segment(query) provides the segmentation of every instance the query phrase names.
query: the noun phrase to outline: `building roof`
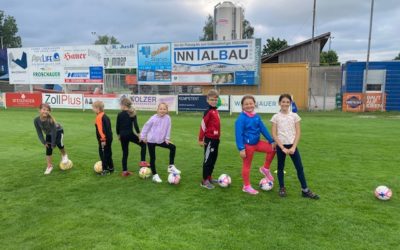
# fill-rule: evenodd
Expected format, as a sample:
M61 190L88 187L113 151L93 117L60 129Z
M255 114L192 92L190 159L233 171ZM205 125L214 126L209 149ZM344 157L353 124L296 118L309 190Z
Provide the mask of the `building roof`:
M291 50L293 50L306 45L311 44L312 40L313 40L314 44L315 42L319 42L321 46L320 47L321 52L323 48L327 42L331 35L331 34L332 33L328 32L315 37L314 38L314 39L311 38L307 40L301 42L290 46L268 55L262 55L261 60L262 63L269 61L269 60L278 56L281 54L282 54Z

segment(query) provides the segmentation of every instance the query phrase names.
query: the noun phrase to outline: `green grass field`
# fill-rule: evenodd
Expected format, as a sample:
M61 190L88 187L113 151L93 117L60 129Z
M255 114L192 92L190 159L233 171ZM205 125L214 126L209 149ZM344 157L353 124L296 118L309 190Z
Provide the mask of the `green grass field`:
M61 171L57 166L49 176L42 175L45 169L44 149L37 137L32 121L38 114L36 109L10 109L0 111L0 236L2 249L221 249L400 249L400 201L399 197L400 181L400 157L398 145L400 134L400 113L349 114L336 112L328 113L300 113L302 119L302 137L299 147L301 152L307 180L311 189L322 197L318 201L302 198L294 167L290 161L286 162L286 182L288 197L280 198L277 193L277 181L272 191L253 196L242 192L241 161L234 142L234 122L237 115L221 114L222 134L220 152L215 171L215 177L227 172L232 178L232 187L207 190L200 188L202 152L196 141L202 113L172 114L172 140L177 146L176 166L182 171L182 181L177 187L167 184L167 150L157 148L157 169L164 182L160 184L138 178L139 147L130 144L129 169L135 171L135 176L121 178L121 149L118 139L113 142L113 157L117 172L110 176L96 176L93 171L93 165L98 159L93 113L69 110L54 110L53 115L64 127L66 149L75 166L71 170ZM389 201L378 201L372 193L377 185L387 185L393 190L393 198ZM263 156L259 154L254 158L251 179L255 187L262 177L258 170L263 161ZM152 114L139 111L138 118L141 127ZM108 112L114 127L117 112ZM263 114L263 119L270 129L269 120L272 116ZM60 157L59 151L55 150L54 161L59 163ZM271 169L276 170L276 158Z

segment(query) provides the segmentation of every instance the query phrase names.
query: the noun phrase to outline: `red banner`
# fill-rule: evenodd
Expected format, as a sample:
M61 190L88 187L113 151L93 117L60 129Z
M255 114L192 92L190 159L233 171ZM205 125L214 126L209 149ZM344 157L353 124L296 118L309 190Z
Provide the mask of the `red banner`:
M42 93L26 93L20 92L22 93L5 93L6 105L6 107L39 107L42 102Z

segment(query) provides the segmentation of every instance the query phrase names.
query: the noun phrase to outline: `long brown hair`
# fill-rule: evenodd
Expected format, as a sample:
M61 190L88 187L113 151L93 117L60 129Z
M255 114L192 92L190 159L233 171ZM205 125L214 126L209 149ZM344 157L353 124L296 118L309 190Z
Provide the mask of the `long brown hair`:
M55 124L56 122L54 118L51 114L51 107L50 105L46 103L42 103L41 105L40 103L39 109L41 110L43 108L47 108L49 112L48 115L47 119L50 123L51 124ZM42 120L42 117L39 118Z
M132 101L128 98L125 97L120 100L120 105L123 106L127 107L128 109L127 111L130 117L134 117L136 115L136 111L132 104Z

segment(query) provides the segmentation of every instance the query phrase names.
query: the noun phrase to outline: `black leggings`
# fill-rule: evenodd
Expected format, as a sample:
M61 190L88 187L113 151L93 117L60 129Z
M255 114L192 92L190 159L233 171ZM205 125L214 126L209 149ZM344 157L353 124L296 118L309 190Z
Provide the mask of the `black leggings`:
M141 148L141 161L145 161L146 153L146 144L143 142L139 142L139 139L137 135L132 133L128 135L120 137L121 145L123 153L122 160L122 165L123 171L127 171L127 161L129 153L129 143L132 142L140 146Z
M297 172L297 176L301 184L302 189L306 189L307 185L303 169L302 161L301 160L300 154L297 147L293 155L288 155L290 156L295 167ZM280 187L284 187L284 170L286 155L281 149L280 147L276 147L277 154L278 160L278 179ZM285 148L289 149L293 146L291 145L284 145Z
M150 157L150 165L152 172L153 175L157 174L156 168L155 165L156 158L155 151L156 146L157 146L170 149L169 160L169 164L173 166L174 162L176 147L175 145L171 143L168 144L164 142L160 144L154 143L147 143Z
M57 131L56 139L55 144L56 142L56 145L60 150L64 148L63 139L64 131L62 130L58 130L60 131ZM52 144L51 146L52 140L51 135L46 135L46 145L47 143L46 152L46 156L51 156L53 151Z

